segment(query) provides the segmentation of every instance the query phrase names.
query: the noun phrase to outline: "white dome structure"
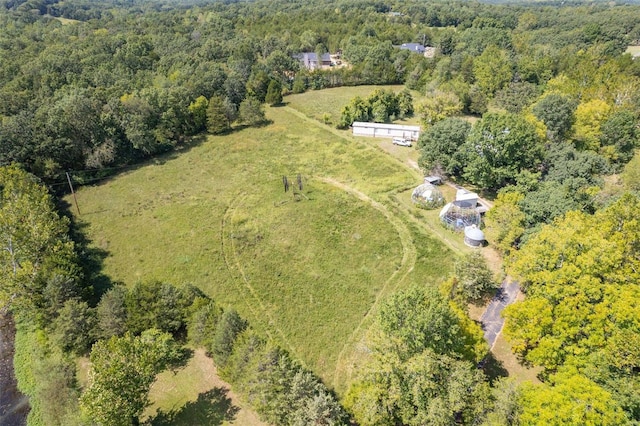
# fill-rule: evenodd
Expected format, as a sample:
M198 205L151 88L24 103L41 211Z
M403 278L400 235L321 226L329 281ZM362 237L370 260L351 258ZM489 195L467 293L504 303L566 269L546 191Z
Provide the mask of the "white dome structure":
M412 194L412 201L420 207L427 209L432 209L444 205L445 201L444 197L442 193L438 188L433 185L428 183L424 183L415 188Z
M440 212L439 216L442 223L445 227L457 231L463 231L466 227L474 225L479 228L481 221L481 216L477 208L473 207L468 207L468 204L455 201L444 206Z
M479 229L476 225L473 225L465 227L464 232L464 240L465 244L471 247L480 247L484 244L485 238L483 231Z

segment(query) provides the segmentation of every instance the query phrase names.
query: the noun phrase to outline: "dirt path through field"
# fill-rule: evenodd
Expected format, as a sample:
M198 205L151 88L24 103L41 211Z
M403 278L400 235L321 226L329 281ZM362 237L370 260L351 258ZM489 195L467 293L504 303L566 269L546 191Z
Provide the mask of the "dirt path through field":
M362 338L363 329L365 324L369 321L375 313L382 298L395 288L411 271L414 267L416 262L417 252L410 232L402 220L398 219L386 206L374 200L364 193L332 178L328 177L321 177L320 180L324 182L332 185L354 196L363 201L368 203L382 214L393 225L397 232L403 248L402 258L399 266L385 282L381 288L374 302L346 342L338 356L336 363L336 369L334 375L334 387L341 382L340 377L344 375L350 376L348 350L353 350L358 340Z

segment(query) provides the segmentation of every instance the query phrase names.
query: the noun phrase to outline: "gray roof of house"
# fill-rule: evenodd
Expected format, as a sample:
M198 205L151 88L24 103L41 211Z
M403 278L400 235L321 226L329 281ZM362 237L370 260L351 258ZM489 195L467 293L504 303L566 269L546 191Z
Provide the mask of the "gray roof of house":
M299 54L293 56L301 60L310 61L317 61L317 57L316 53L312 52L307 52ZM323 53L321 59L324 63L324 61L329 61L331 60L330 55L329 53Z
M404 43L398 48L405 50L410 50L416 52L423 53L425 52L425 48L426 47L421 44L417 43Z

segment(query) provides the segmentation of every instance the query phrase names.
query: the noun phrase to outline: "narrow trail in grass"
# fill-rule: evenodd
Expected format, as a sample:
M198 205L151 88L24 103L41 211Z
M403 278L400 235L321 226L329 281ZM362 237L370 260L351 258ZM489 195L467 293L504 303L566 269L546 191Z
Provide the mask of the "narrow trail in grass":
M237 208L247 196L247 193L242 193L233 199L226 209L221 222L221 241L223 257L227 268L236 282L240 281L243 284L238 284L241 294L249 293L250 297L254 303L246 303L249 309L256 319L261 317L260 313L256 310L255 306L259 306L261 313L268 319L270 328L274 329L279 336L279 340L288 347L290 353L298 358L296 350L279 327L276 325L276 321L265 306L248 279L236 254L233 239L228 231L230 222ZM273 340L273 335L266 329L268 336ZM234 274L234 268L238 271L239 277Z
M431 223L427 220L419 220L413 216L410 212L408 208L400 203L396 203L397 209L401 212L411 221L416 225L420 227L426 227L430 231L432 235L436 237L444 244L454 252L459 254L462 253L443 231L445 228L438 228Z
M398 233L401 243L403 251L403 255L399 266L385 282L378 293L373 303L367 312L348 339L337 357L334 375L333 386L336 387L339 382L339 378L340 374L345 374L342 364L346 362L344 359L346 353L354 344L360 335L365 324L370 321L378 306L383 297L396 287L411 271L414 268L417 256L417 251L412 239L410 231L403 222L399 219L384 205L374 200L364 193L332 178L328 177L320 177L319 179L324 182L332 185L369 204L381 213L394 227Z

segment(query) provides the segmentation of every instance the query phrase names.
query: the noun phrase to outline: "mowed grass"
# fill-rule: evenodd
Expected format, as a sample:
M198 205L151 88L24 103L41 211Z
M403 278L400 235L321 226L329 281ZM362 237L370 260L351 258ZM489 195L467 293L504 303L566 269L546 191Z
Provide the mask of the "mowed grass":
M157 279L178 284L193 283L223 305L235 308L257 329L278 341L329 384L344 390L346 376L341 373L357 338L369 327L379 299L410 283L433 284L450 273L453 256L407 209L397 208L391 194L419 183L420 175L374 147L293 113L289 108L270 108L267 114L273 123L262 128L246 129L224 136L210 137L199 145L155 161L96 186L81 188L77 193L85 229L94 246L105 251L104 272L114 280L131 285L138 280ZM283 193L282 175L294 182L298 173L303 177L303 195L296 202L292 193ZM331 183L327 178L345 185L351 193Z

